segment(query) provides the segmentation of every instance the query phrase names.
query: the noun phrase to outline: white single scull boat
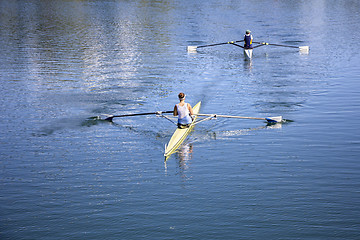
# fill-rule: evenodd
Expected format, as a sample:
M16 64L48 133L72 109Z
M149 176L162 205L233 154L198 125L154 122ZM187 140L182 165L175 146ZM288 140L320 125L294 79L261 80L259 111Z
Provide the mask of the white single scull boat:
M231 44L235 46L240 47L244 49L244 56L248 59L252 59L252 57L253 49L262 46L269 45L283 47L287 47L292 48L299 49L300 53L304 54L308 54L309 52L309 46L295 46L279 44L276 44L264 42L252 42L260 45L255 46L251 49L245 49L244 46L242 46L236 43L242 42L245 40L241 40L239 41L232 41L220 43L211 44L199 46L189 46L187 47L187 51L190 53L196 53L198 48L208 47L222 45Z
M165 161L169 158L171 154L173 154L176 150L186 138L192 130L194 128L197 115L195 115L199 113L201 105L201 101L200 100L193 108L194 118L192 123L191 124L188 128L178 128L176 129L167 145L165 145L165 151L164 155L165 157Z
M247 59L252 59L253 51L253 49L245 49L244 47L244 55L246 58Z

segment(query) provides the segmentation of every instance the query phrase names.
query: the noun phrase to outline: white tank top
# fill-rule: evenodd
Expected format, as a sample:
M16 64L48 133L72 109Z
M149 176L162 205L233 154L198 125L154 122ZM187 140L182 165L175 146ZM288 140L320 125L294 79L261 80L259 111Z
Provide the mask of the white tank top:
M178 123L182 124L184 125L189 124L193 121L192 120L190 116L190 113L188 109L187 103L186 103L182 106L181 106L178 104L176 104L178 115Z

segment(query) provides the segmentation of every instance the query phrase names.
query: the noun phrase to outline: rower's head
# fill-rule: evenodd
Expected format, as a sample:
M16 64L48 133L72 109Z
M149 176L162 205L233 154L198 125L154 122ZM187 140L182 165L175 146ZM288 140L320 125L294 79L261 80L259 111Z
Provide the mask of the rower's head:
M186 95L182 92L178 94L178 97L180 101L185 99Z
M246 34L250 34L252 32L250 30L246 30Z

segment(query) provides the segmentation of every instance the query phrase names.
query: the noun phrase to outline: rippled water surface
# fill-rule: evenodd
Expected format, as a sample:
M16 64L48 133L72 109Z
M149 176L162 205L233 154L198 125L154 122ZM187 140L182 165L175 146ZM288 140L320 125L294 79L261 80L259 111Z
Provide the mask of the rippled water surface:
M20 1L2 0L0 4L0 111L0 239L358 239L360 235L360 142L358 121L360 114L359 1L270 1L162 1L75 1ZM175 128L169 120L151 115L114 119L113 123L97 119L101 114L124 114L172 110L180 91L187 93L187 101L193 105L202 100L201 112L256 117L283 116L286 120L284 124L268 125L264 121L220 118L198 124L182 146L164 163L164 146L169 140ZM241 40L246 29L251 29L255 41L295 46L311 46L308 54L290 47L263 46L256 48L251 61L245 59L241 48L228 44L198 49L197 53L187 53L187 47Z

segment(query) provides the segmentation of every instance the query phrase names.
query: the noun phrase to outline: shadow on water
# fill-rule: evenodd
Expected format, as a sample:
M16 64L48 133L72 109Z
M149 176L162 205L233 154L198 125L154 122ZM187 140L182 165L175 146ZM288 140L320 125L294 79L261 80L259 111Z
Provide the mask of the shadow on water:
M145 136L150 136L155 137L156 139L160 139L168 137L160 131L152 130L145 130L145 128L141 128L140 126L135 126L121 123L118 121L111 121L107 120L102 116L97 116L89 118L87 120L82 123L87 123L91 125L88 126L100 124L108 124L114 127L121 129L125 129L131 132L139 134ZM149 125L146 129L155 129ZM85 126L84 124L82 125Z
M82 118L67 118L59 119L50 123L46 126L42 127L38 132L34 133L33 132L33 136L41 137L42 136L48 136L65 129L77 129L83 127L90 127L95 126L99 124L111 124L111 122L103 120L101 120L97 117L90 117L86 119Z

